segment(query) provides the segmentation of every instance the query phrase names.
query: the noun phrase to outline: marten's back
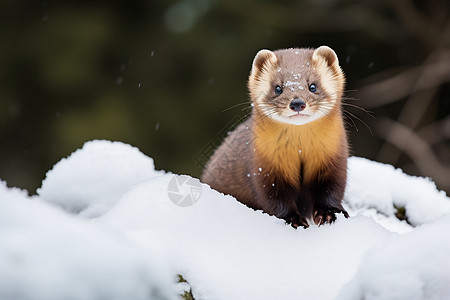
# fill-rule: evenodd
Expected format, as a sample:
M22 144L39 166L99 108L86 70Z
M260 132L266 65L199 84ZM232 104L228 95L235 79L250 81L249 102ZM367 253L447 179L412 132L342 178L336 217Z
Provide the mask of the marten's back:
M223 193L232 195L239 200L253 208L257 208L253 200L252 191L249 185L250 171L253 155L250 151L253 147L252 119L250 118L236 127L234 131L230 133L210 159L206 166L200 181L208 184L214 189Z

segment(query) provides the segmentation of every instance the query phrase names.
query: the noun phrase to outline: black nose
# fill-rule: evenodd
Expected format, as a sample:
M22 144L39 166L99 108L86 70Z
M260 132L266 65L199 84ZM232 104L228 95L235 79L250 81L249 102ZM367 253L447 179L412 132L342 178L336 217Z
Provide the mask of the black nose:
M306 107L306 103L302 100L298 98L296 98L292 100L289 106L292 111L298 112L303 111Z

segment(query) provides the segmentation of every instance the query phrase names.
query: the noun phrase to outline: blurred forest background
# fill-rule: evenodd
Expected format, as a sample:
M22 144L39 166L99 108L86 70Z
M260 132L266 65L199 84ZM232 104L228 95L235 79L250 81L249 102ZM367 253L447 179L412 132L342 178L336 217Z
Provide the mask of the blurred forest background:
M49 168L91 139L105 139L121 141L135 146L155 160L156 168L199 177L203 168L194 160L238 118L243 116L242 106L234 106L249 100L246 85L253 57L262 48L271 49L328 45L336 51L347 77L347 119L353 154L392 164L411 174L431 177L442 190L450 191L450 0L413 1L409 0L346 0L250 1L232 0L70 1L6 1L0 2L0 177L10 185L28 189L33 195ZM367 109L371 115L352 105Z

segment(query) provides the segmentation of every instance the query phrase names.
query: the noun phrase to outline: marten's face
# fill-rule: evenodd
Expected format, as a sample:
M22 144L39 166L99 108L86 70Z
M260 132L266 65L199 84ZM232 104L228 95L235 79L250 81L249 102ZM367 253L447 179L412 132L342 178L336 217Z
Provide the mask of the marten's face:
M249 88L255 111L280 122L296 125L302 125L318 119L340 109L340 102L345 82L343 72L339 66L337 57L333 50L325 46L323 46L315 50L309 49L291 49L272 52L268 50L261 50L255 57L249 81Z

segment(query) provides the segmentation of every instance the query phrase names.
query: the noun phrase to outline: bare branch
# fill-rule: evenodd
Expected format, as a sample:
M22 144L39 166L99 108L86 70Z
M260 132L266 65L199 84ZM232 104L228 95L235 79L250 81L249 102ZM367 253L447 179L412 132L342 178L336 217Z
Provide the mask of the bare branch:
M387 119L379 119L376 128L376 134L383 138L405 153L411 158L422 173L433 178L436 183L442 188L448 190L450 187L450 166L443 166L441 162L436 157L430 148L429 144L405 126L399 123L386 118Z
M432 145L442 142L450 138L450 116L447 117L439 121L433 123L425 127L418 131L418 135L428 143Z
M362 100L365 108L370 108L379 107L394 102L399 101L415 91L419 91L436 87L446 82L450 81L450 51L442 51L433 56L436 60L419 67L414 67L381 81L376 82L365 86L359 89L358 98ZM380 76L374 75L378 78Z
M414 130L425 113L431 101L435 96L439 88L432 88L434 89L425 90L417 92L411 95L402 110L398 118L397 117L397 122L405 126L411 130ZM401 152L397 149L393 149L389 144L390 143L385 143L381 148L378 154L377 159L384 161L387 160L392 164L397 164L401 156ZM390 135L395 133L387 133Z

